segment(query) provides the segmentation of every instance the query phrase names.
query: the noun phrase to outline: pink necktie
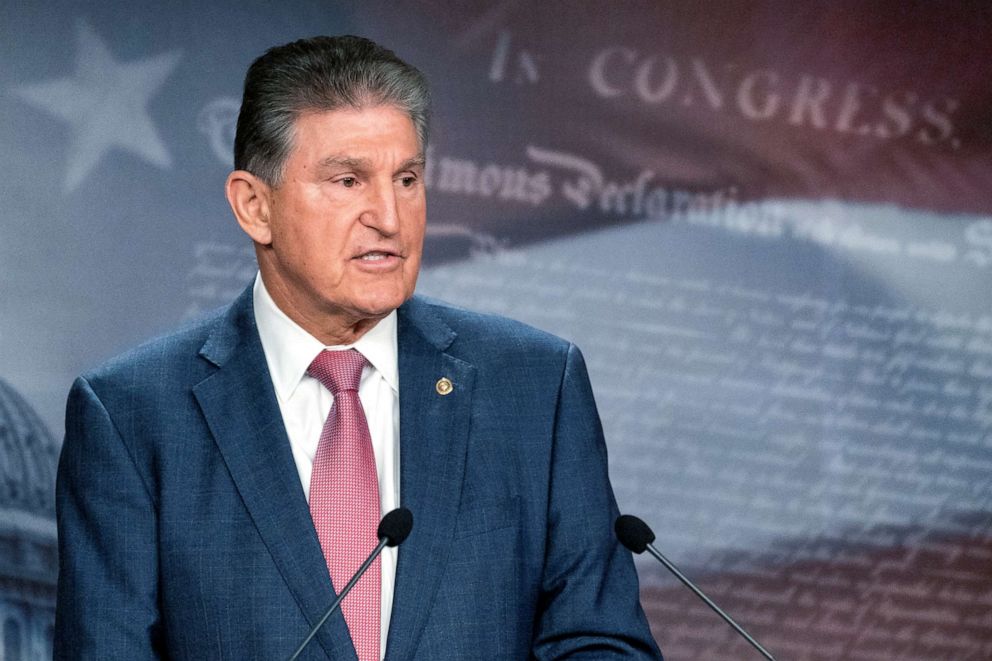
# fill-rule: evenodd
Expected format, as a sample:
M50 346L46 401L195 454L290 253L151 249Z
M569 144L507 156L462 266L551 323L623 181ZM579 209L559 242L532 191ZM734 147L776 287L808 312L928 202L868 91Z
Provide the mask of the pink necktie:
M366 359L356 350L324 351L316 357L307 372L330 390L334 397L333 405L323 428L315 456L310 486L310 510L334 588L340 591L378 543L376 534L380 516L380 505L376 467L368 424L358 394L358 388ZM379 661L381 577L380 562L378 558L343 601L341 608L360 661Z

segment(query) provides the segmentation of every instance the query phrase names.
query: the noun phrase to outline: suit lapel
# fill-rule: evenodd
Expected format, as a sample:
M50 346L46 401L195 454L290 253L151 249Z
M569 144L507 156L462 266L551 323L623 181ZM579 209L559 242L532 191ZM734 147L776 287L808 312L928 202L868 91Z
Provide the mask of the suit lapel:
M335 597L302 489L254 321L250 286L235 303L223 325L219 325L201 351L202 356L217 366L219 370L193 388L194 393L238 491L261 537L287 585L311 626L318 620ZM328 655L335 659L356 659L345 622L339 611L325 624L317 638Z
M386 659L413 659L444 569L451 544L464 474L475 367L444 352L454 340L455 334L433 313L428 305L415 298L399 309L398 324L399 356L401 501L414 515L414 527L409 537L399 549L397 571ZM448 394L440 394L437 383L446 377L453 386Z

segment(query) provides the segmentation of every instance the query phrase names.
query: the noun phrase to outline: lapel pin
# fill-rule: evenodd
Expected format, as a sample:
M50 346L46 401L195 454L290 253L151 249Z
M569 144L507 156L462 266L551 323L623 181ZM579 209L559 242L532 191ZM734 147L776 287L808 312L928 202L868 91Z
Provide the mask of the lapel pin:
M449 394L453 391L453 385L451 381L446 377L442 377L437 381L435 386L436 392L440 395L445 396Z

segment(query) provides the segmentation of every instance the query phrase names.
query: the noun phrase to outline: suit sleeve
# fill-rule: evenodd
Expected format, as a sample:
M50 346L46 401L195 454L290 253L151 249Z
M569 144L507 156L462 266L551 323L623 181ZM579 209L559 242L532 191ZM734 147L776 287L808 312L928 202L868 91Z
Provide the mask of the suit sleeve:
M59 462L56 491L60 568L56 609L54 658L59 660L116 659L158 659L161 627L158 605L158 565L156 508L149 482L100 398L83 377L75 382L69 396L66 415L66 434Z
M619 545L613 532L613 524L618 512L608 475L606 450L602 429L582 355L575 346L570 345L560 389L551 466L547 548L542 583L542 597L535 629L533 656L537 659L660 659L661 655L651 633L639 601L638 580L630 552Z

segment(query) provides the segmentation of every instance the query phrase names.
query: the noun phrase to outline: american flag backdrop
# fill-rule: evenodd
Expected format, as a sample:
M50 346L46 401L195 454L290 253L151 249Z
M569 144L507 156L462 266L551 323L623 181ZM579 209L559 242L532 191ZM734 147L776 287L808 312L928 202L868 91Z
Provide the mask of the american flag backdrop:
M992 29L987 3L589 2L253 2L91 3L48 1L0 5L0 378L32 408L58 444L65 397L74 375L129 346L232 299L255 274L254 258L223 197L244 70L267 47L314 34L357 33L379 41L428 74L436 104L427 171L429 231L419 292L516 318L576 341L586 354L607 436L611 474L621 508L652 523L661 549L781 659L992 659ZM51 475L13 457L53 455L40 435L17 434L0 406L0 516L0 592L1 659L43 659L45 630L30 623L51 608L28 592L28 572L17 554L18 488ZM639 560L643 602L666 659L747 659L754 653L659 566Z

